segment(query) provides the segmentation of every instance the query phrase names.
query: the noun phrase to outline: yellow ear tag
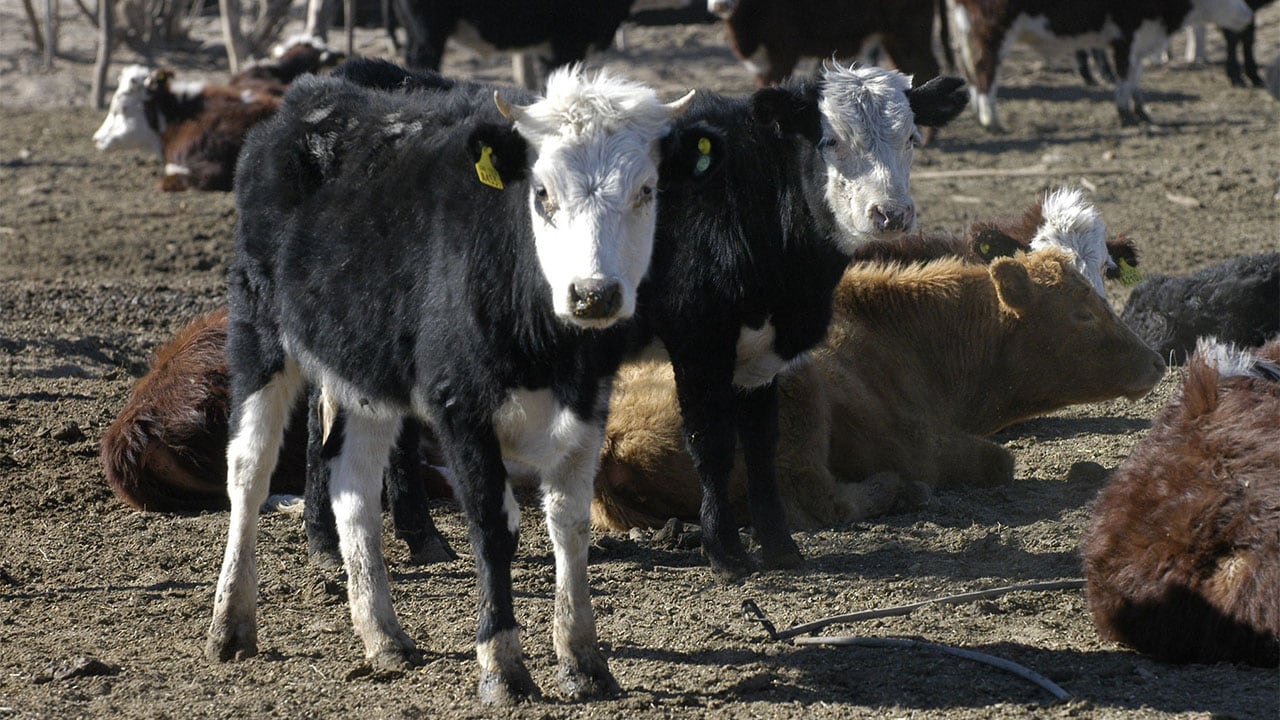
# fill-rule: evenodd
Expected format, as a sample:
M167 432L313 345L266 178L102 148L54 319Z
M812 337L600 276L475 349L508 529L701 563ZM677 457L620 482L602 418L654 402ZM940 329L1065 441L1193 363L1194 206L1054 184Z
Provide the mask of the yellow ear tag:
M1129 264L1127 260L1123 259L1119 262L1120 274L1119 279L1123 285L1128 286L1136 284L1143 279L1142 273L1135 267Z
M711 151L711 142L708 138L704 137L698 140L697 146L698 150L701 155L695 164L695 174L699 175L706 172L709 168L711 161L709 155Z
M504 188L500 175L494 166L492 160L493 148L484 144L481 148L481 158L476 162L475 167L480 181L485 185L501 190Z
M980 253L983 257L987 257L989 255L991 248L990 244L986 242L982 242L978 248Z

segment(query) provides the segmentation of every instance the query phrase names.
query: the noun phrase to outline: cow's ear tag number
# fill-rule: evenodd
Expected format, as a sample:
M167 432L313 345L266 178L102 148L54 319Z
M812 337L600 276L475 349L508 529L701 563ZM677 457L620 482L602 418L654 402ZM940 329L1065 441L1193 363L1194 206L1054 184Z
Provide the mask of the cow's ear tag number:
M1123 285L1128 286L1135 285L1143 279L1142 273L1125 259L1119 261L1120 275L1120 280Z
M697 143L697 148L700 154L695 164L695 175L700 175L706 173L711 164L711 159L710 154L712 146L710 139L702 136Z
M481 148L481 158L476 162L475 167L480 181L485 185L501 190L504 188L500 175L494 166L492 158L493 148L485 144Z

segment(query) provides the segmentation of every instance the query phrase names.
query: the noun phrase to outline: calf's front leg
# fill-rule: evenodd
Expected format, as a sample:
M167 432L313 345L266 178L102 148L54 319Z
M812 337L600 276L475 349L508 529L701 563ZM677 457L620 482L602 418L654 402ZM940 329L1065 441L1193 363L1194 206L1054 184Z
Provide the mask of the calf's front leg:
M543 507L556 561L556 584L554 606L553 639L559 663L559 680L565 693L573 699L589 699L616 695L621 691L599 648L587 574L591 503L594 479L597 472L604 435L602 424L581 423L577 445L543 479Z
M778 486L776 474L776 450L778 438L778 395L776 379L767 384L747 390L739 388L735 394L735 414L746 466L748 493L748 504L756 537L760 544L766 568L794 568L803 564L803 557L790 532Z

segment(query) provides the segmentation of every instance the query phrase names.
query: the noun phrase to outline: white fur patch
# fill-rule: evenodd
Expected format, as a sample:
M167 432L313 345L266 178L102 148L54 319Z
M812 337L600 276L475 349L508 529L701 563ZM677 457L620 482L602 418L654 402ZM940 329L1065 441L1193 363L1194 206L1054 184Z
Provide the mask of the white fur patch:
M770 320L766 320L761 328L755 329L744 326L740 330L736 348L736 360L733 383L737 387L744 389L751 389L768 384L786 366L786 362L774 351L774 342L776 338L776 329Z
M191 170L187 167L179 164L167 163L164 167L164 175L169 176L185 176L191 174Z
M550 286L554 310L563 320L585 327L603 327L634 314L636 289L647 270L651 255L656 217L656 143L666 132L673 113L647 88L606 74L587 75L577 66L555 71L548 77L546 98L526 107L514 109L517 131L528 140L537 159L533 164L529 202L535 245L541 269ZM621 285L622 303L616 314L606 317L575 317L571 286L584 279L617 281Z
M143 108L147 98L146 81L150 71L142 65L129 65L122 69L119 78L117 89L111 100L106 118L94 134L93 140L100 151L141 150L161 155L161 137L158 129L150 127Z
M477 644L477 659L483 671L488 672L498 672L504 667L511 667L514 663L521 662L522 652L517 630L505 630L497 633L488 640Z
M1112 262L1106 246L1106 228L1097 210L1086 200L1082 191L1072 188L1059 188L1048 193L1041 204L1043 220L1030 244L1031 250L1035 251L1047 247L1060 247L1071 251L1075 267L1086 277L1097 292L1105 298L1106 294L1103 280L1107 268Z
M1260 358L1245 349L1239 348L1232 344L1220 342L1216 337L1199 337L1196 345L1195 354L1201 357L1207 365L1216 369L1221 377L1249 377L1265 379L1274 379L1277 369L1274 363Z

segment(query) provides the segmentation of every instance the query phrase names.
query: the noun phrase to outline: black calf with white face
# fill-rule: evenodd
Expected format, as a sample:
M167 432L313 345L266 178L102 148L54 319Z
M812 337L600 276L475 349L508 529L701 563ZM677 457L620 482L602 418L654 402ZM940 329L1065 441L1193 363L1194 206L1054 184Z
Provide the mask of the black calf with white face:
M330 494L348 577L352 620L375 666L403 667L417 652L392 611L378 532L382 470L405 415L431 423L454 475L468 520L481 583L477 645L482 699L507 702L537 693L522 658L512 599L510 564L516 547L519 518L502 461L504 453L541 471L557 568L554 637L564 687L573 696L608 693L617 687L598 648L585 575L591 483L597 466L609 386L629 330L618 323L651 255L652 224L629 222L637 208L602 191L561 199L564 217L594 220L537 230L530 212L540 177L595 177L600 168L653 166L658 140L679 108L660 105L651 91L630 83L571 72L550 79L547 100L501 108L516 126L497 113L493 90L469 85L422 98L371 91L333 79L304 80L294 87L279 115L250 136L237 179L237 255L230 271L228 356L234 406L228 455L231 525L206 653L219 660L256 652L256 510L264 498L289 408L306 381L318 384L339 416L321 452L331 471ZM568 306L571 275L618 282L625 303L580 315ZM547 255L540 244L560 239L560 254ZM631 186L610 186L630 199Z
M665 141L657 240L650 274L641 288L640 315L643 327L663 342L672 360L688 446L702 481L703 547L717 575L730 579L752 570L727 502L727 482L739 438L747 466L751 520L768 566L796 566L802 559L787 527L776 488L774 454L777 438L776 374L822 340L831 316L832 294L853 249L866 239L912 230L916 219L907 178L918 125L942 126L964 109L966 98L958 78L938 78L913 91L904 75L880 69L830 68L821 86L811 84L761 90L747 100L701 95Z

